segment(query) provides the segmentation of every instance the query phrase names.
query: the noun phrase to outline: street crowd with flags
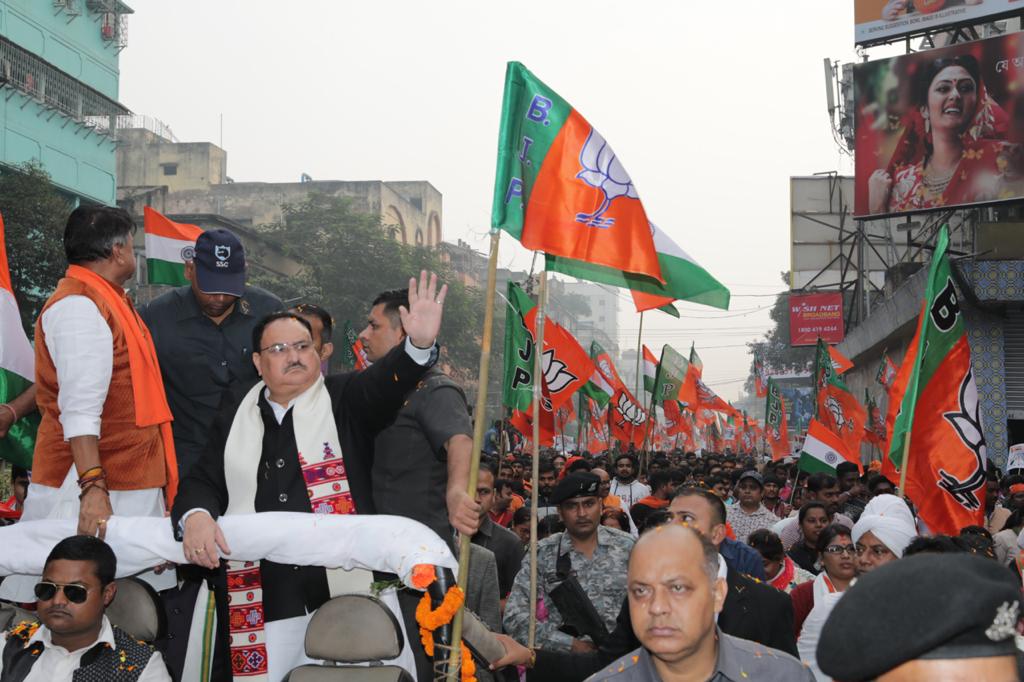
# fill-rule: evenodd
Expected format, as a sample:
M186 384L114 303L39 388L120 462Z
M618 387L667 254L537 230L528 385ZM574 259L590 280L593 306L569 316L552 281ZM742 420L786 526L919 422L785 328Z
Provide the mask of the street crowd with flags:
M646 346L642 317L682 301L728 310L731 292L655 225L618 156L584 116L520 63L507 66L498 148L484 328L458 331L481 339L476 406L438 364L446 286L429 273L411 273L408 283L380 282L380 295L365 302L367 319L336 324L326 302L285 303L247 282L245 250L237 235L175 222L146 206L143 247L150 282L174 287L138 309L126 287L135 273L134 220L122 209L82 206L69 215L64 240L68 269L36 321L31 344L21 325L0 226L0 455L9 465L15 494L0 505L1 682L39 680L242 680L368 679L358 671L385 669L392 679L601 680L869 680L916 663L932 650L900 647L901 636L950 647L946 659L992 658L977 679L1016 679L1015 627L1024 560L1018 535L1024 527L1024 476L993 477L988 464L967 334L942 230L931 261L916 332L898 365L884 352L876 387L860 400L844 379L855 364L819 337L810 369L814 416L799 433L780 378L766 358L754 357L752 382L759 409L739 409L716 392L697 347ZM627 385L612 355L597 342L585 346L548 315L548 272L629 290L640 320L636 385ZM543 257L540 273L496 291L496 262L502 232ZM116 604L137 586L161 626L140 635ZM501 415L487 415L488 372L501 372ZM490 367L495 311L503 311L502 367ZM936 589L966 607L928 617ZM346 373L325 375L337 330ZM884 599L901 606L900 633L893 630ZM906 669L900 679L941 679Z

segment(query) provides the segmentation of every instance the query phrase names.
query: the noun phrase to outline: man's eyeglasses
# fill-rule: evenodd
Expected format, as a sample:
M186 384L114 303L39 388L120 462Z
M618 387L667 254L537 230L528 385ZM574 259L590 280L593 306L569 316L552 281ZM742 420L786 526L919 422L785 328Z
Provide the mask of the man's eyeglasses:
M88 594L88 588L84 586L76 584L60 584L47 581L41 581L34 586L34 594L39 601L50 601L55 597L58 590L62 590L68 601L75 604L80 604L86 601Z
M824 553L835 555L848 554L852 557L859 553L857 547L853 545L829 545L824 549Z
M311 341L302 340L290 343L285 342L273 344L259 350L259 353L267 352L272 356L281 356L287 353L290 349L294 349L298 353L303 354L314 347Z

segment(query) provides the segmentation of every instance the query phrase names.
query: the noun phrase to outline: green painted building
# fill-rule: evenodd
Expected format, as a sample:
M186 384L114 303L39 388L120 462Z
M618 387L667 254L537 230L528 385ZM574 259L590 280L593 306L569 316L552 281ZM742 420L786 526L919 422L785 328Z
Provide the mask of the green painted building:
M81 201L113 205L116 199L115 138L118 117L130 113L118 102L119 78L119 52L126 46L125 16L133 11L119 0L0 0L0 165L11 166L33 160L40 162L58 188Z

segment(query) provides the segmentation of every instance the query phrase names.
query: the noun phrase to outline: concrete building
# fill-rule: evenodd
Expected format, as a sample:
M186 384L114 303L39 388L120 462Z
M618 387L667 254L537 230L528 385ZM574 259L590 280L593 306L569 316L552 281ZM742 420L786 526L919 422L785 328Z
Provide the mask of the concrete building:
M114 132L117 118L129 112L119 101L119 53L125 46L125 17L133 11L119 0L0 0L0 151L0 166L12 166L35 160L50 174L54 185L75 200L112 205L116 197Z
M146 126L119 130L117 150L118 201L130 208L137 208L141 200L164 214L216 214L243 225L255 227L282 220L282 204L302 202L313 191L353 200L356 210L380 216L382 223L397 240L405 244L436 248L442 243L442 195L427 181L318 181L304 175L295 183L235 182L227 175L227 152L211 143L184 143L177 141L166 126Z
M960 212L950 218L952 263L959 304L964 312L988 457L998 466L1005 468L1008 446L1024 441L1024 240L1020 236L1024 227L1024 207L1011 204L999 207ZM857 396L863 396L865 388L880 399L883 393L875 378L884 353L899 365L911 340L925 290L929 249L924 248L917 258L896 264L891 268L892 286L887 281L886 296L873 300L862 322L848 329L845 340L837 348L856 364L843 378ZM917 243L934 244L932 219L918 223L913 235Z

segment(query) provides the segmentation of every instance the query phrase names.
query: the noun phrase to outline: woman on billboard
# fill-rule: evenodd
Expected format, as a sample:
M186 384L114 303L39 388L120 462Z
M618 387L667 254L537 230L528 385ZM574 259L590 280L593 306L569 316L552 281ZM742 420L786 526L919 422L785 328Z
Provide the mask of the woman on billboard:
M945 57L921 64L913 78L911 91L921 118L905 134L888 168L874 171L867 182L870 213L893 213L998 200L1013 182L1019 180L1018 147L1000 139L1005 122L1005 113L988 94L981 79L978 61L970 54Z

